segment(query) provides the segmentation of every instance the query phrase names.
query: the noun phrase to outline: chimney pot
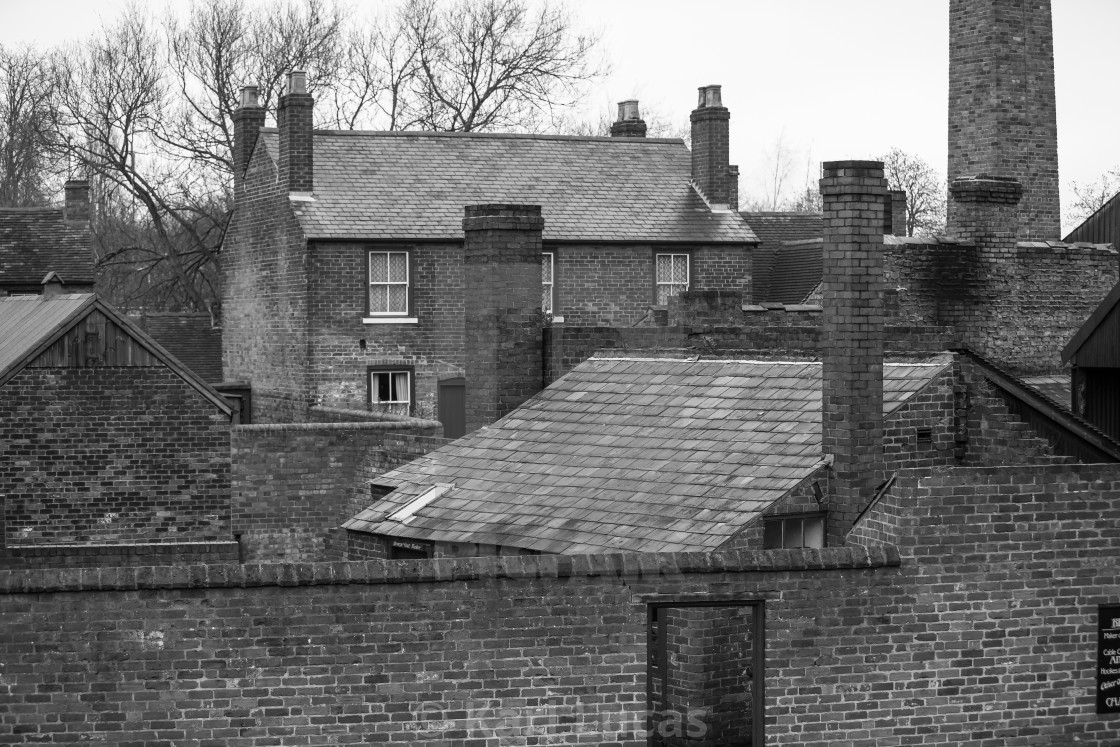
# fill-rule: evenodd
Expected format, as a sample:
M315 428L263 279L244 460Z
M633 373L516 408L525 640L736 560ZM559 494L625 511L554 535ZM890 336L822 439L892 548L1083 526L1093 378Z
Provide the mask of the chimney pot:
M287 81L287 94L303 94L307 93L307 71L293 71L288 74Z
M639 112L639 104L638 100L626 100L619 103L618 121L636 120L641 118Z
M721 92L721 85L708 85L699 88L699 95L698 108L722 107Z
M240 101L240 108L255 108L260 106L259 101L259 95L257 86L250 85L242 87Z

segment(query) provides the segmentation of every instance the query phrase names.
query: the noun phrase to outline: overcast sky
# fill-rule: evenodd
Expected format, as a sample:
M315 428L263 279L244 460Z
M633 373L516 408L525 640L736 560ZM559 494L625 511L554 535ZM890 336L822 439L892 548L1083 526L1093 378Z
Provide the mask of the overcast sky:
M638 98L644 110L683 124L696 102L697 86L721 83L724 103L731 110L731 161L740 165L742 192L756 192L779 139L797 158L792 179L800 185L815 178L821 160L874 157L894 146L919 155L944 173L946 158L948 0L567 0L580 24L601 33L612 72L587 98L588 117L615 110L618 100ZM1053 0L1061 180L1065 203L1070 180L1089 181L1120 163L1120 139L1115 134L1120 105L1113 91L1120 63L1115 34L1120 25L1120 0ZM119 13L126 0L0 0L0 43L52 44L81 36L84 30Z

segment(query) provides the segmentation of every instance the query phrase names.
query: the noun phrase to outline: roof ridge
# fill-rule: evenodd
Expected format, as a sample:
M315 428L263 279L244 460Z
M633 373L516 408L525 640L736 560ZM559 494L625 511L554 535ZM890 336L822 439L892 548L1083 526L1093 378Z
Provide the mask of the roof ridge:
M670 145L684 144L683 138L625 138L606 136L569 135L545 133L456 132L433 131L329 130L317 130L313 131L313 135L331 137L376 137L399 138L441 138L547 140L587 142L607 142L619 145ZM260 130L269 134L277 132L274 128Z

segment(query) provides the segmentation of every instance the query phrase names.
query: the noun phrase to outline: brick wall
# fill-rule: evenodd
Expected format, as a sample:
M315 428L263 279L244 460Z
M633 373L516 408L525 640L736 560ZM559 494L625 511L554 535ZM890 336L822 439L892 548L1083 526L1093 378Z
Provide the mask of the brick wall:
M1017 208L1017 237L1025 239L1056 239L1060 237L1057 137L1052 25L1049 0L1022 2L1011 0L952 0L950 7L950 33L948 175L950 181L983 173L1015 178L1025 186L1023 201ZM954 235L959 205L949 202L948 233Z
M227 416L169 369L159 367L25 368L0 389L0 441L5 458L0 461L0 494L5 495L6 543L9 547L66 544L114 544L230 540L230 427Z
M899 314L929 325L951 325L963 343L1003 365L1020 372L1047 372L1061 370L1060 351L1120 278L1117 253L1107 247L1081 244L992 242L985 240L978 244L940 243L931 245L908 242L888 243L885 247L885 286L899 288Z
M253 387L252 422L301 422L307 419L307 407L312 401L308 378L308 260L304 238L285 192L277 183L277 169L264 157L252 161L223 245L222 261L223 281L223 378L228 381L250 381Z
M83 740L108 735L117 741L282 744L348 739L432 744L473 739L524 742L644 744L648 603L711 601L764 604L766 667L762 675L767 745L899 744L947 745L1111 745L1116 738L1116 716L1095 716L1096 605L1120 600L1115 558L1120 556L1120 516L1111 497L1120 487L1120 466L929 470L908 477L856 529L867 536L871 518L901 545L901 556L891 547L720 554L560 556L409 562L174 567L0 574L0 653L8 710L0 722L0 739Z
M346 540L340 524L371 504L368 481L389 470L448 442L433 435L442 432L439 423L427 421L384 422L368 423L257 425L235 427L233 434L233 533L239 537L244 562L303 562L337 560L346 557Z

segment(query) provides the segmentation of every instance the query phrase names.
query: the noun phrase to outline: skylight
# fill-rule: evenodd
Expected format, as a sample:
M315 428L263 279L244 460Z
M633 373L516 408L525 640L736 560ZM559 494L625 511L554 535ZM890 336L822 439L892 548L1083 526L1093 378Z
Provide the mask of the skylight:
M392 514L387 517L387 521L394 521L406 524L410 522L418 511L449 491L454 486L450 484L438 484L429 488Z

